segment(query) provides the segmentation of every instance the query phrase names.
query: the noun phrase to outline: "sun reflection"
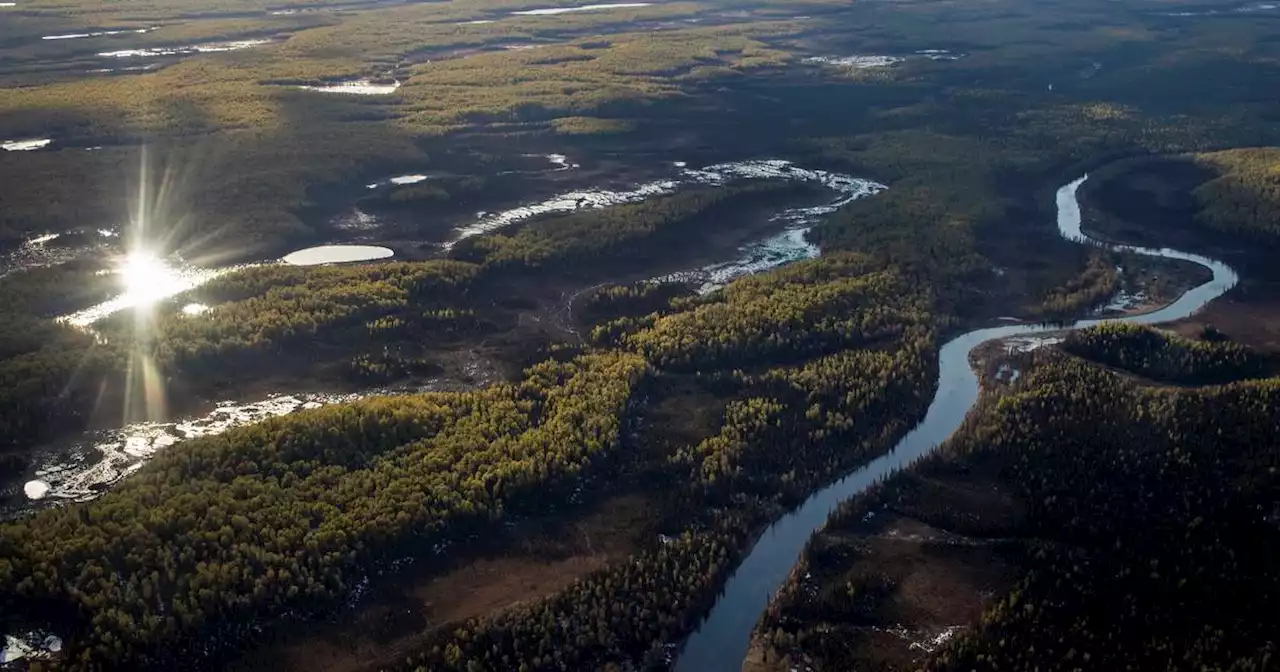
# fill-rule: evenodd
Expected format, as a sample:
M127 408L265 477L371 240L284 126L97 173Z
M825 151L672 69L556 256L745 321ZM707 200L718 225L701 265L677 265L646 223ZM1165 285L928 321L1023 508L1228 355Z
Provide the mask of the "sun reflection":
M132 309L133 323L126 376L125 405L122 419L126 422L142 420L154 421L163 419L166 411L164 378L153 355L156 332L156 310L160 301L182 290L182 277L155 253L141 249L135 249L126 255L117 269L123 290L120 300L124 307Z
M151 304L182 291L186 284L178 272L153 253L145 250L139 250L128 253L118 270L124 290L123 298L130 306L135 307Z
M209 243L218 237L218 232L206 232L196 237L186 192L188 186L200 178L194 171L210 162L174 153L158 164L151 164L147 147L142 148L134 195L129 199L127 216L116 226L97 230L103 237L116 239L122 251L102 274L118 289L113 297L97 305L57 318L60 322L87 330L99 344L126 358L123 371L104 380L98 404L123 398L122 423L161 421L167 418L166 400L175 370L166 370L168 359L158 354L168 349L163 336L166 317L178 314L194 317L208 309L194 296L181 296L215 278L253 265L216 266L220 258L245 252L225 250ZM94 414L114 410L95 407Z
M153 309L165 300L193 289L219 276L247 266L237 266L212 269L197 268L186 264L179 260L168 260L151 251L137 250L123 256L108 273L117 276L121 292L112 299L78 312L60 318L63 322L80 327L88 327L109 316L127 310Z

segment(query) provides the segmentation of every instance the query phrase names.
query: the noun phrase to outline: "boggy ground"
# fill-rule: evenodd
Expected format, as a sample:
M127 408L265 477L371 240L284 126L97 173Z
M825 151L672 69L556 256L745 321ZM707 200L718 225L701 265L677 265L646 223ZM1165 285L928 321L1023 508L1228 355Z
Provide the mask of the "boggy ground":
M597 480L583 487L576 502L569 502L557 513L509 521L487 536L473 536L464 543L441 549L437 557L414 557L397 570L370 579L362 599L321 622L267 623L261 637L243 654L227 662L226 669L236 672L267 670L357 672L393 669L453 628L561 592L579 580L635 560L642 551L667 542L662 535L690 526L690 514L675 503L681 498L654 485L662 482L667 457L680 446L693 445L717 432L722 423L721 413L729 401L692 376L669 376L652 390L653 402L641 409L635 432L628 436L626 465L615 481Z
M227 665L228 672L254 672L270 670L329 672L371 672L397 664L434 633L473 618L553 594L579 579L630 556L642 544L652 542L655 505L652 494L626 493L613 496L582 512L515 521L506 525L494 536L470 541L465 547L452 549L445 563L420 559L394 575L370 579L369 589L359 602L324 622L287 625L270 630L256 650Z
M840 669L916 670L921 662L974 622L1020 578L1025 570L1025 552L1018 539L1025 527L1028 505L1001 476L998 464L973 460L956 467L930 458L927 468L898 472L886 484L844 504L825 529L813 537L803 556L758 625L742 667L745 672L833 669L815 662L838 660L851 667ZM984 389L983 407L997 403L1034 364L1034 353L1008 349L1003 341L985 344L973 357ZM795 637L796 629L822 633L820 637ZM793 647L805 653L784 657Z
M822 532L806 552L812 561L800 564L787 586L788 595L802 594L825 608L838 608L836 621L828 611L822 616L824 645L838 643L843 653L820 651L820 657L849 660L858 669L914 669L919 660L941 647L961 626L977 621L985 609L1018 578L1020 571L1019 547L1006 537L1017 534L1025 506L991 475L968 471L955 474L903 475L894 482L900 497L891 504L869 508L855 525L843 525ZM927 513L940 507L972 522L982 521L982 530L968 533L930 525ZM757 672L780 668L778 657L761 641L755 640L741 669ZM804 608L786 613L787 620L805 620Z

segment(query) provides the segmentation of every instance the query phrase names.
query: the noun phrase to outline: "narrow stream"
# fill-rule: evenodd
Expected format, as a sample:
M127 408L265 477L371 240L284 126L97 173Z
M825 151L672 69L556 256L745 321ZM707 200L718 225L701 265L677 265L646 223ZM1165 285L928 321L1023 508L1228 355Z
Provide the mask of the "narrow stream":
M923 421L897 444L893 450L809 497L804 503L766 529L726 585L706 620L685 644L675 667L678 672L737 672L741 668L755 624L796 563L808 539L824 525L836 506L931 451L954 433L979 397L979 379L970 364L970 353L977 347L992 340L1085 328L1107 321L1154 324L1176 320L1189 316L1236 285L1239 277L1231 267L1212 259L1175 250L1105 245L1083 234L1077 192L1088 176L1061 187L1056 194L1059 233L1068 240L1142 255L1191 261L1210 269L1213 279L1188 291L1170 305L1150 313L1113 320L1087 319L1068 325L1023 324L973 330L955 338L940 348L938 389Z

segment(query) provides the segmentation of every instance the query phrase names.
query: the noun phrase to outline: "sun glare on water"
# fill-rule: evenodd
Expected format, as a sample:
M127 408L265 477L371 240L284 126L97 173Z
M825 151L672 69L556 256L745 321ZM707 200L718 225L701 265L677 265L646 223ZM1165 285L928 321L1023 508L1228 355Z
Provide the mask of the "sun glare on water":
M127 255L118 270L122 283L124 292L121 298L129 305L134 307L151 304L185 290L187 284L182 275L154 254L146 251L134 251Z
M149 250L135 250L124 256L111 272L118 277L121 290L117 296L103 303L62 318L67 323L77 326L88 326L110 315L126 310L143 310L151 308L165 300L197 287L214 278L238 267L203 269L172 262Z

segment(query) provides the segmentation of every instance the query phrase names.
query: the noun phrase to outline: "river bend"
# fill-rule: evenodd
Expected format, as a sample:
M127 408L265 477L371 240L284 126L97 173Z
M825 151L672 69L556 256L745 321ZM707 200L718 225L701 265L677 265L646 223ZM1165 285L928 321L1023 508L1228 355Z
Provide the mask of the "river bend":
M686 642L674 668L679 672L739 672L754 628L770 600L785 581L810 537L824 526L835 507L933 450L956 431L980 394L978 378L970 363L970 353L979 346L993 340L1086 328L1108 321L1154 324L1185 318L1233 288L1239 277L1228 265L1202 256L1175 250L1104 244L1083 234L1078 191L1087 175L1060 188L1056 195L1058 233L1068 240L1112 250L1197 263L1212 271L1213 279L1184 293L1174 302L1153 312L1110 320L1086 319L1068 325L1020 324L973 330L948 341L940 350L938 388L922 422L900 440L892 450L809 497L804 503L767 527L730 578L705 621Z

